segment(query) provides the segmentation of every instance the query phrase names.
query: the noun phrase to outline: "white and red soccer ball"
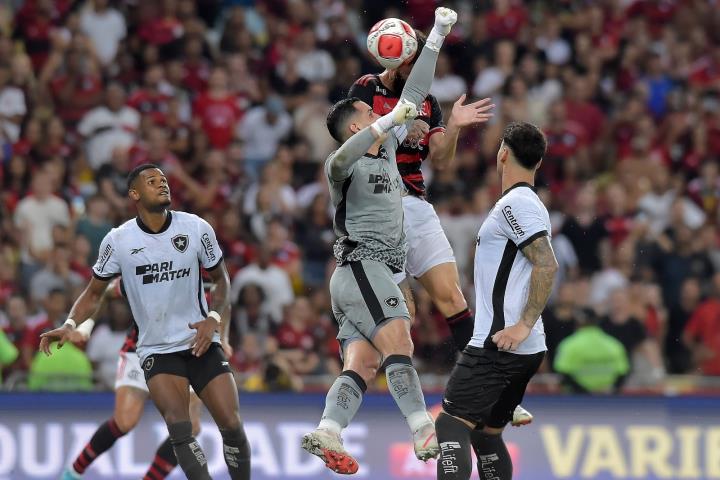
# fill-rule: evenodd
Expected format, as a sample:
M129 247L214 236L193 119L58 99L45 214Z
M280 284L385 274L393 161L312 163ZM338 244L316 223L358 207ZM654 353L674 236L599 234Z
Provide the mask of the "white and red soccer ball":
M397 18L386 18L376 23L371 29L368 35L367 42L367 48L370 53L377 61L382 66L387 69L396 69L414 57L417 49L417 40L415 32L409 24Z

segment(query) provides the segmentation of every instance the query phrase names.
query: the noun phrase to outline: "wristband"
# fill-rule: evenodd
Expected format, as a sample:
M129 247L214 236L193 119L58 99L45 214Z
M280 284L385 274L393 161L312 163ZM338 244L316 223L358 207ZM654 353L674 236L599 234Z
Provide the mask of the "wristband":
M69 318L64 322L64 326L67 325L68 325L73 329L75 329L77 325L75 321L73 319Z
M85 322L81 323L80 326L77 327L77 331L84 335L87 338L89 338L92 331L95 325L95 321L92 318L88 318Z
M210 311L207 315L208 318L212 318L216 320L218 323L222 323L221 317L220 314L215 311Z
M440 33L434 26L427 38L426 42L426 46L432 50L439 52L445 38L445 36Z
M383 116L376 120L371 126L376 132L379 135L383 135L394 126L392 116L393 112L391 112Z

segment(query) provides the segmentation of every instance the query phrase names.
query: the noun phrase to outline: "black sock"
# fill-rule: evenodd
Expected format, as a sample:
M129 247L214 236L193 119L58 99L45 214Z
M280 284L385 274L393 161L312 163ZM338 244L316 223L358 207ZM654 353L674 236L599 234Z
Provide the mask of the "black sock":
M471 434L472 445L477 457L477 465L479 477L483 479L512 480L513 468L512 461L501 434L491 434L478 430L473 430Z
M174 452L172 444L169 437L158 447L153 461L142 480L162 480L167 477L178 463L177 459Z
M85 446L74 462L72 467L75 472L82 475L92 462L100 455L111 448L118 439L128 432L122 432L117 425L113 417L100 426L96 431L89 442Z
M468 308L445 319L450 329L454 344L458 350L462 351L472 338L474 327L474 320L472 312Z
M192 425L190 421L186 421L168 425L168 430L175 455L181 468L185 474L188 480L211 480L208 470L206 457L199 444L192 434Z
M237 429L219 429L223 440L223 447L224 457L232 480L250 480L250 449L245 432L241 424Z
M437 461L437 480L469 480L472 472L472 464L470 438L471 428L461 421L443 412L438 417L435 424L437 437L441 451L440 456Z

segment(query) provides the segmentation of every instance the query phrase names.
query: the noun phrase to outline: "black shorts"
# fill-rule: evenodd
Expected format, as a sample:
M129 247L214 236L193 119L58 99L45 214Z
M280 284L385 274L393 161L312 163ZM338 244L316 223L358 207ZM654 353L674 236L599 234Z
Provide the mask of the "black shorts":
M539 367L546 352L524 355L469 346L463 351L452 372L448 382L443 400L443 409L450 415L494 428L502 428L512 420L514 410L521 403L528 383Z
M206 353L199 357L194 356L191 349L164 354L152 354L145 359L142 365L146 382L158 374L167 374L186 377L196 393L200 394L207 384L218 375L230 372L228 362L219 343L212 343Z

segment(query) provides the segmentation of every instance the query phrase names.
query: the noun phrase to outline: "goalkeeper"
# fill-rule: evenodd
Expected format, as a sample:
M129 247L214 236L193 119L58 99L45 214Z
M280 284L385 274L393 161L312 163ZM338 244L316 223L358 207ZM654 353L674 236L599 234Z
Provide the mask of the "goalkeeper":
M334 228L338 238L334 247L337 267L330 281L333 314L339 326L338 338L342 347L344 370L329 389L322 418L317 429L303 437L302 448L322 459L328 467L338 473L351 474L357 472L358 464L342 446L341 433L358 410L368 382L374 378L382 362L389 388L412 433L416 457L422 460L436 457L439 452L433 420L427 411L418 375L412 364L413 345L410 335L410 316L402 294L393 279L393 274L403 270L406 254L401 197L404 187L396 162L395 151L405 138L408 123L417 116L417 105L425 99L432 83L437 56L444 39L457 19L456 12L446 8L438 8L435 13L435 25L407 81L397 106L384 117L374 113L372 107L356 98L344 99L334 105L328 114L327 123L330 134L343 145L326 160L325 169L335 210Z

